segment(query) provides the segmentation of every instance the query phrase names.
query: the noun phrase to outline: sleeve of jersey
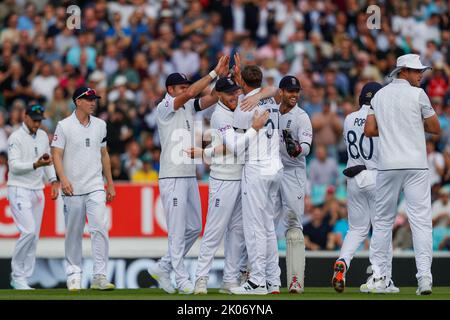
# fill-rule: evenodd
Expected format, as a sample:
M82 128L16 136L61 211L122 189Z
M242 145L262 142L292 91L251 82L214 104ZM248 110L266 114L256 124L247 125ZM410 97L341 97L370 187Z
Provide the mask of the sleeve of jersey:
M100 146L103 148L107 146L107 134L106 123L104 122L102 122L102 127L101 138L101 142Z
M302 150L299 156L307 156L311 150L311 146L313 135L312 125L310 120L308 116L306 114L301 118L300 123L300 127L298 132L300 147L301 145Z
M251 139L252 139L257 135L257 131L252 128L248 129L245 133L240 133L235 131L231 126L222 131L222 138L226 147L229 151L234 153L236 156L240 157L244 154L246 149L249 144Z
M34 170L32 161L22 161L22 152L20 144L15 138L9 140L8 153L8 158L9 170L14 174L20 175L25 174Z
M185 108L191 112L192 113L193 113L197 112L202 111L201 106L200 99L196 98L198 99L192 99L188 101L184 104Z
M64 149L65 147L65 137L63 129L61 125L62 124L58 124L55 131L51 145L53 147Z
M175 112L174 107L174 98L168 95L167 96L157 107L157 113L160 119L164 120L168 120L173 114Z
M419 96L419 103L421 108L421 112L424 119L428 118L434 115L436 113L435 112L432 106L429 98L425 92L423 91L425 90L421 90Z
M252 118L253 118L254 111L245 112L240 109L240 107L238 107L234 112L233 127L234 127L238 129L247 129L251 127Z

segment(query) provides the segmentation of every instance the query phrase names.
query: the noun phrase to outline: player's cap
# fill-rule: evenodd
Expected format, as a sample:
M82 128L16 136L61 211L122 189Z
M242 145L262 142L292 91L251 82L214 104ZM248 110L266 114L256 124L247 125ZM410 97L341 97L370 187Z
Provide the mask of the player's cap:
M359 98L359 104L360 106L365 105L370 105L371 100L377 91L381 89L382 85L376 82L370 82L365 84L361 91Z
M302 89L300 83L300 82L296 77L287 75L289 76L287 76L283 77L280 81L279 86L280 89L293 90L300 90Z
M188 80L187 76L181 73L171 73L167 78L165 84L166 88L169 86L185 84L190 84L193 82L189 80Z
M80 87L76 89L73 94L72 99L74 102L78 99L84 99L91 100L100 99L101 97L96 94L96 90L86 87Z
M45 119L44 114L45 110L44 106L43 106L39 104L31 104L26 107L26 115L27 115L34 120L41 120Z
M400 56L397 58L396 67L390 74L389 76L392 77L398 73L401 69L406 68L420 70L424 71L428 69L432 69L431 67L423 65L420 60L420 56L416 54L407 54Z
M234 80L228 77L224 77L218 79L215 85L215 89L218 93L219 92L229 93L234 91L240 89L240 86L237 85Z

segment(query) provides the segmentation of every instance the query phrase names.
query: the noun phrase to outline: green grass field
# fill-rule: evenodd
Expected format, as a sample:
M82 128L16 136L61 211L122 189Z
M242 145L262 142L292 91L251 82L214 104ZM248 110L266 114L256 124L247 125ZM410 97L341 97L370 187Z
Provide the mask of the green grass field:
M70 292L65 289L53 289L26 291L6 290L0 290L0 300L231 300L303 300L450 300L450 287L434 287L432 296L417 296L415 293L416 288L408 287L402 287L400 294L384 294L380 295L359 293L358 288L346 288L345 292L341 294L336 293L332 288L307 288L305 293L301 295L296 295L288 294L285 288L280 295L254 296L244 296L226 295L218 293L218 289L209 289L207 295L181 295L175 294L171 295L163 293L160 289L120 289L106 292L102 292L91 290L82 290L79 292Z

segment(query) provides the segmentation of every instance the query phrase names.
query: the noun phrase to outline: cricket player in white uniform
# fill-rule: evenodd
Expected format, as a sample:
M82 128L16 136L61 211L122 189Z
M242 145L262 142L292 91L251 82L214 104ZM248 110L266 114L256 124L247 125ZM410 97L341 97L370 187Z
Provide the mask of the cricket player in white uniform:
M63 194L65 223L66 227L65 246L67 284L68 290L81 290L82 260L82 239L87 215L89 230L91 238L93 261L93 278L91 284L91 289L104 290L111 290L116 287L106 279L109 250L108 219L105 201L112 201L115 196L115 191L111 173L110 162L106 144L106 122L92 115L96 107L96 100L100 98L92 88L80 87L75 90L72 98L76 106L75 111L68 117L58 123L52 143L52 152L56 172L60 180ZM106 179L107 190L105 194L103 175Z
M378 150L378 137L369 138L364 136L364 127L371 100L377 91L382 88L382 85L376 82L368 82L362 89L359 98L360 109L348 115L344 122L344 140L347 146L348 160L344 173L347 177L347 199L349 230L345 237L340 253L339 257L335 263L332 284L335 290L340 293L345 289L346 274L355 253L362 243L367 239L375 213L375 199ZM389 248L386 283L386 292L393 293L400 292L391 279L392 269L392 240ZM367 292L365 285L361 285L361 292Z
M220 99L211 118L212 131L211 135L212 141L210 148L205 149L205 155L208 157L212 155L209 185L209 200L207 220L199 254L196 275L195 294L206 294L208 277L214 256L225 234L224 248L225 262L223 277L223 284L220 290L221 293L230 293L230 288L238 287L241 274L240 266L241 260L246 254L242 217L241 188L241 182L243 163L243 159L239 158L237 153L224 149L216 151L210 150L227 143L222 138L221 132L233 127L234 111L237 106L240 88L231 78L225 77L216 81L215 90ZM253 129L261 130L268 118L259 117L253 123Z
M275 226L282 222L286 238L286 264L288 289L290 293L302 293L304 289L305 249L302 221L304 210L304 200L306 185L306 157L310 151L313 133L311 122L306 112L297 106L301 89L300 81L295 76L284 76L279 83L280 94L277 98L281 99L280 110L280 129L285 143L281 144L280 149L281 159L284 169L276 205L277 216Z
M170 272L174 270L177 289L180 294L191 294L195 290L183 262L185 256L200 234L202 225L200 199L196 174L196 162L187 155L185 150L194 146L194 113L209 107L217 102L217 96L208 95L198 99L193 99L199 94L219 75L226 75L228 72L229 56L222 56L215 69L207 75L193 84L183 75L179 73L174 73L168 76L166 83L167 94L157 107L157 123L162 147L159 177L159 186L162 203L165 213L168 231L168 253L156 263L150 266L148 272L158 283L161 288L168 293L174 293L175 289L172 285L170 279Z
M229 289L234 294L255 294L262 295L279 292L280 280L280 269L278 263L278 250L274 222L275 215L274 208L274 203L277 196L283 167L280 159L279 150L280 139L279 130L279 110L274 98L267 98L261 100L255 109L249 112L242 111L240 106L235 110L233 128L229 128L223 133L227 147L234 151L236 138L234 130L246 131L240 134L249 140L245 152L245 162L241 185L244 235L251 272L248 281L241 286ZM245 96L241 96L240 99L252 96L259 93L262 80L262 71L256 66L247 66L243 69L240 82ZM264 127L257 132L251 127L254 114L263 114L269 112L269 117Z
M44 174L51 183L51 198L56 199L58 195L58 185L55 172L50 155L50 148L47 134L39 128L44 117L44 107L38 104L32 104L27 107L24 121L19 129L12 133L8 140L8 163L9 167L8 178L8 197L14 221L19 229L20 235L13 252L11 266L12 270L11 279L12 288L20 290L28 290L33 289L28 285L27 280L32 274L34 269L36 248L39 236L45 202L44 191Z
M399 194L403 190L406 203L406 211L411 228L416 261L418 285L417 294L422 295L432 294L432 276L431 272L432 250L431 191L428 168L425 139L425 132L436 134L440 133L439 121L427 95L419 86L422 74L428 67L422 65L419 55L408 54L397 58L397 67L390 75L398 74L397 78L377 92L373 98L369 109L364 132L367 137L379 136L379 155L377 165L378 172L376 180L376 213L373 223L373 233L370 246L372 262L373 274L366 283L368 289L375 293L382 293L386 291L387 264L391 233L396 214Z

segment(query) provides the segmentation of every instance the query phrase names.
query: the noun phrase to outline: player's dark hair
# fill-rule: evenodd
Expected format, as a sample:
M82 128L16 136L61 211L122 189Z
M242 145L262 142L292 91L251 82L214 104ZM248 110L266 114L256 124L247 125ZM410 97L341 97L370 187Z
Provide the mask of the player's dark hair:
M250 65L244 67L241 73L243 81L250 87L254 88L258 88L261 86L263 75L261 70L258 66L254 65Z

